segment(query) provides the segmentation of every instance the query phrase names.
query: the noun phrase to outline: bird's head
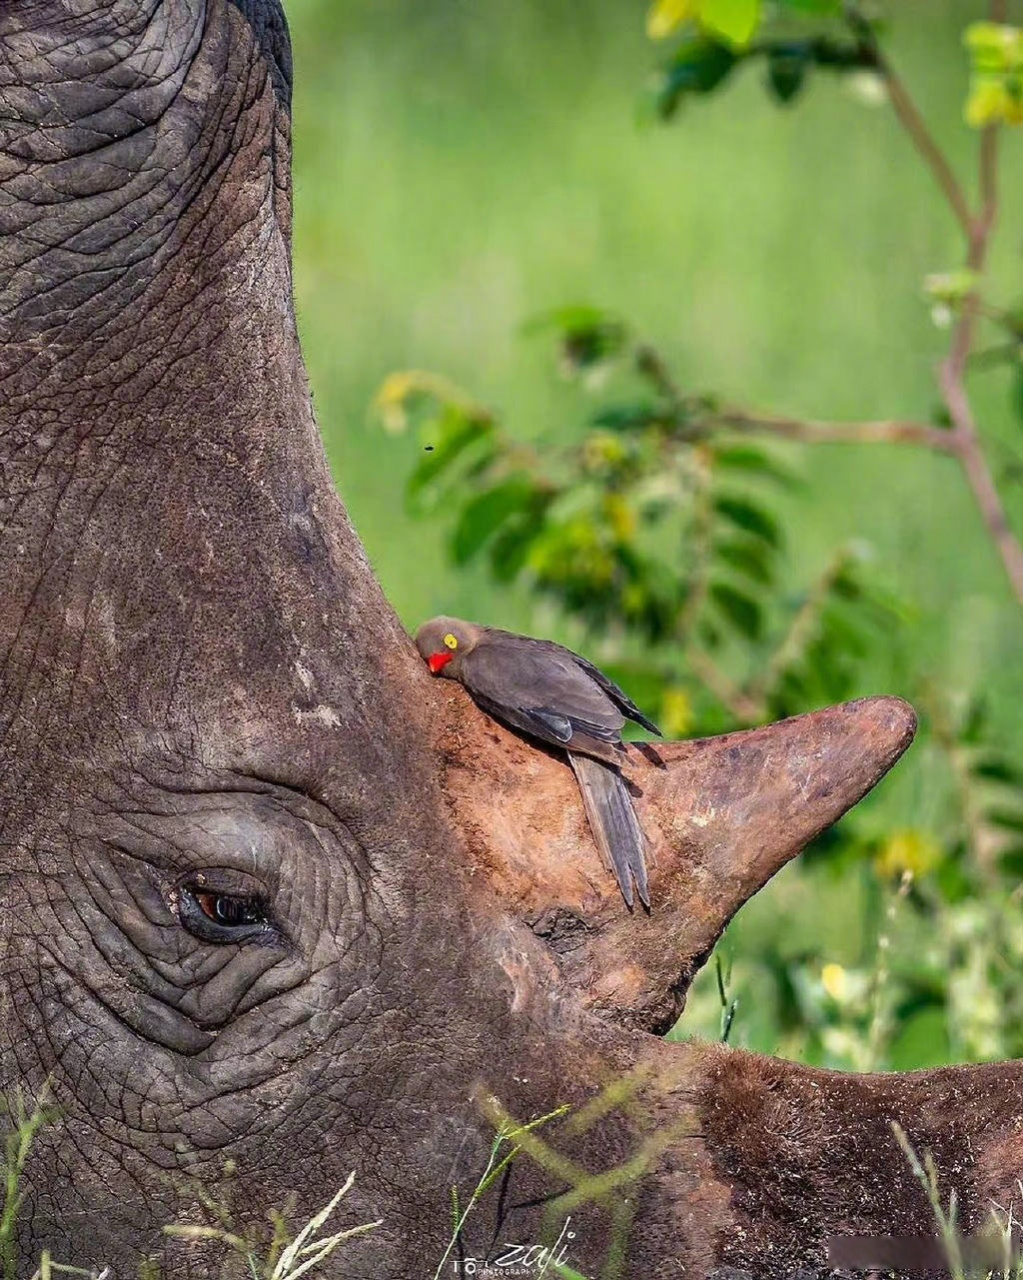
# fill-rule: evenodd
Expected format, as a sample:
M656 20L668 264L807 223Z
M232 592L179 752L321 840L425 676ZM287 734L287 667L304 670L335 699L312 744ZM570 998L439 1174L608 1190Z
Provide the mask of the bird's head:
M471 652L483 635L484 629L478 625L455 618L442 616L423 623L416 635L417 648L433 674L454 679L458 678L461 661L467 653Z

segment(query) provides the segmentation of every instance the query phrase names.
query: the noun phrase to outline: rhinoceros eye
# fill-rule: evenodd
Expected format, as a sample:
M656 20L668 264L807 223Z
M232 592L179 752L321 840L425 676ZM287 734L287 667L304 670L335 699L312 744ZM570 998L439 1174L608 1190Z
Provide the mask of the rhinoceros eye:
M201 940L216 943L239 943L264 935L275 935L266 899L260 895L219 892L205 886L185 884L179 889L178 910L180 922L188 931Z

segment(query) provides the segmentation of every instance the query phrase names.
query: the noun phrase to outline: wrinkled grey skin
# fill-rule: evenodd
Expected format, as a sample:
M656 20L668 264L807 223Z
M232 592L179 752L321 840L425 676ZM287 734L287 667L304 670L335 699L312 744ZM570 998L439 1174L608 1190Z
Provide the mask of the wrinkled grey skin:
M927 1204L889 1138L894 1113L956 1173L966 1215L1012 1183L1020 1081L1010 1066L900 1078L835 1076L701 1046L669 1046L587 1010L561 974L551 938L498 906L449 824L433 727L443 710L428 676L383 598L336 497L312 418L290 302L289 47L274 0L8 0L0 5L0 694L0 1089L36 1090L49 1078L64 1121L43 1134L28 1163L18 1241L20 1274L29 1274L43 1246L61 1260L133 1277L143 1251L174 1277L221 1275L219 1247L166 1242L162 1224L205 1220L196 1186L222 1197L224 1163L234 1161L238 1226L257 1223L295 1194L297 1220L319 1208L354 1168L360 1177L343 1222L384 1219L379 1231L338 1251L324 1275L353 1278L431 1276L449 1235L449 1185L473 1186L494 1133L471 1095L482 1082L523 1119L586 1097L639 1061L662 1072L665 1108L595 1121L582 1136L559 1133L558 1148L595 1172L622 1162L643 1137L686 1123L628 1202L635 1213L626 1275L701 1276L723 1261L768 1278L822 1252L824 1236L852 1213L859 1228L904 1231L928 1219ZM185 928L184 894L202 881L221 892L261 897L275 923L246 942L210 943ZM482 1253L491 1238L538 1240L542 1213L529 1202L563 1188L523 1159L504 1197L477 1210L468 1245ZM601 1206L578 1205L573 1265L594 1274L607 1253L611 1218ZM768 774L771 752L756 734L751 778ZM661 873L664 904L685 866Z
M277 5L220 0L21 0L0 6L0 429L0 544L8 571L0 609L0 1087L38 1087L49 1075L65 1121L38 1143L19 1237L25 1264L46 1244L57 1258L133 1275L140 1248L163 1258L158 1230L194 1204L188 1178L213 1186L227 1158L238 1162L242 1216L258 1217L296 1191L308 1213L358 1169L347 1222L387 1217L371 1244L347 1249L336 1275L420 1274L448 1237L448 1185L454 1170L478 1172L487 1134L468 1095L493 1058L516 1059L529 1078L541 1037L509 1022L508 980L484 949L470 956L471 920L461 899L420 900L421 851L445 843L431 762L417 748L417 725L392 674L415 663L338 508L307 400L290 299L289 48ZM199 873L266 895L286 937L265 945L209 946L183 930L174 909L181 880ZM195 1248L165 1257L171 1274L208 1274Z

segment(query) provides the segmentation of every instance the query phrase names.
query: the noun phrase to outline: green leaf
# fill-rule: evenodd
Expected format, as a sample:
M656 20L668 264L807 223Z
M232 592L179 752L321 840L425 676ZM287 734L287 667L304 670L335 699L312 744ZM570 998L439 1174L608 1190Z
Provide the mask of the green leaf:
M863 40L849 41L838 41L823 37L818 37L803 43L803 47L809 60L817 66L839 74L862 70L878 70L879 60L876 46L871 42Z
M729 583L718 581L711 585L709 594L727 620L742 634L750 640L759 640L763 633L763 612L758 602Z
M834 576L831 586L831 592L836 599L852 603L859 603L863 598L864 592L863 585L855 575L845 568Z
M763 585L771 584L774 577L770 563L770 551L763 542L743 538L719 542L714 549L718 558L753 581Z
M524 473L518 473L476 496L463 507L452 535L452 557L456 565L464 565L480 550L507 519L530 503L534 492L533 481Z
M843 9L843 0L775 0L778 5L782 8L817 17L841 17Z
M1023 788L1023 771L1003 758L995 756L989 756L973 762L971 766L971 773L976 777L986 780Z
M489 551L489 558L495 579L499 582L508 582L514 579L525 566L536 540L543 534L548 508L557 494L553 491L536 491L527 509L510 517L492 540Z
M426 371L405 369L393 372L381 384L374 399L373 406L385 430L392 434L400 434L407 430L413 418L419 420L439 417L443 409L449 408L468 418L488 419L489 414L472 400L460 386L444 376Z
M425 426L421 432L429 450L417 465L407 482L406 497L412 502L417 498L473 445L485 444L491 457L495 449L494 426L492 420L467 415L451 405L445 406L438 418Z
M739 61L739 57L726 43L702 37L683 42L672 61L665 70L664 77L656 96L657 111L663 119L668 119L675 113L682 99L687 96L709 94L719 87L730 74Z
M760 506L744 496L725 494L718 494L714 501L714 506L719 515L754 536L776 548L780 547L782 539L780 530L776 520Z
M738 49L748 44L757 28L760 19L761 5L760 0L702 0L699 16L701 26L712 33L723 38Z
M642 429L665 420L664 409L652 402L636 402L607 406L593 415L592 420L594 425L616 431L629 431Z
M968 26L964 34L964 42L971 54L971 64L981 71L996 72L1014 69L1023 63L1023 30L1014 26L986 21L977 21Z
M964 116L967 123L974 128L981 128L998 123L1004 119L1006 112L1006 98L1003 85L1000 78L975 74L971 79L970 90L964 106Z
M808 58L801 50L778 48L769 52L767 62L767 80L770 91L780 103L787 104L797 96L804 86L810 65Z
M934 874L934 879L942 898L950 904L955 904L966 900L973 896L974 890L970 879L962 865L961 858L948 857L940 864Z
M747 444L738 444L726 446L715 446L713 452L714 462L723 468L769 477L788 489L795 489L803 487L801 479L769 452Z
M987 818L990 823L1003 829L1017 833L1023 833L1023 812L1000 810L994 810L987 813Z
M526 336L552 332L572 332L610 324L624 327L619 319L603 309L584 303L574 303L558 307L532 315L522 324L521 331Z
M1023 30L1017 27L989 22L976 22L967 27L965 38L971 57L970 89L964 112L967 123L975 127L982 127L1002 122L1018 125L1023 123Z
M980 280L979 273L969 268L964 267L945 272L928 274L924 280L924 292L930 301L941 302L954 307L962 304L967 297L975 290Z
M622 353L629 340L629 329L620 319L598 308L587 305L571 305L552 310L533 317L523 326L523 333L533 334L553 331L558 334L565 360L572 369L584 370L613 359Z

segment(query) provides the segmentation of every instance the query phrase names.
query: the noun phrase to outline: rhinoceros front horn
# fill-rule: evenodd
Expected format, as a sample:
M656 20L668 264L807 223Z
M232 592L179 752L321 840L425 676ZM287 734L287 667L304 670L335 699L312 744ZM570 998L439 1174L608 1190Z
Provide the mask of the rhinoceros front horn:
M438 723L446 761L446 789L471 862L486 866L489 885L503 909L525 920L550 942L562 972L589 1006L623 1024L654 1031L665 1030L680 1014L689 982L736 911L807 844L857 803L887 772L911 743L917 726L914 710L900 698L866 698L747 731L709 739L631 747L628 774L650 844L654 910L628 913L612 878L602 870L582 813L569 769L548 753L531 748L477 711L458 689L451 688Z

